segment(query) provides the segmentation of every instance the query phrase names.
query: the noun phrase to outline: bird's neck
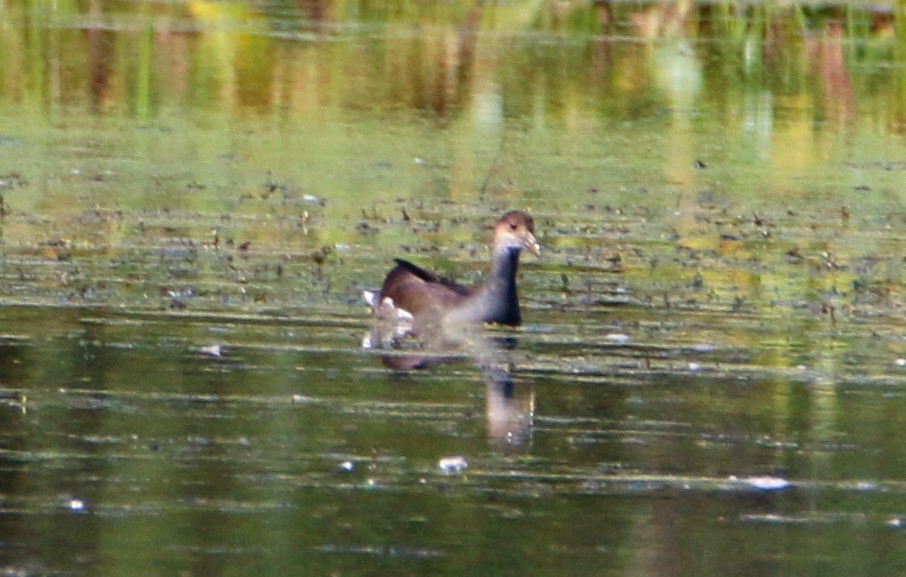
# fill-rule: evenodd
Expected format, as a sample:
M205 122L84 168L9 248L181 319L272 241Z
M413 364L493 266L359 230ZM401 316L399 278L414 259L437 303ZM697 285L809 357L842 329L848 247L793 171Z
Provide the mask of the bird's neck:
M516 286L516 277L519 261L519 250L504 248L493 252L491 270L483 285L448 315L447 320L452 323L465 322L483 322L516 325L521 324L521 317Z
M492 257L491 271L484 286L488 292L499 298L510 300L518 307L516 283L516 275L518 270L520 251L515 249L508 248L496 249Z

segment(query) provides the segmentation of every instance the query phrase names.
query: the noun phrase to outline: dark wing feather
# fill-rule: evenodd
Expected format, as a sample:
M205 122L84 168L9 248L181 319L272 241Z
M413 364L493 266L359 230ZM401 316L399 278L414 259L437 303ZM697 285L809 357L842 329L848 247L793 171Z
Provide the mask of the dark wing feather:
M438 283L463 296L469 296L472 292L472 290L456 283L451 280L431 272L403 259L394 259L398 266L397 268L401 268L428 283Z

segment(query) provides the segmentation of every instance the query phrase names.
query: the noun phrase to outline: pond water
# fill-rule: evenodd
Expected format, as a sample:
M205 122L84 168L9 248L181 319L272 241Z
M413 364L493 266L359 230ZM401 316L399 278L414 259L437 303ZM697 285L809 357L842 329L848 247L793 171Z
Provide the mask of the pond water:
M906 249L906 59L892 10L836 6L734 9L728 5L525 3L493 5L328 2L272 3L128 3L7 1L0 11L0 569L8 575L664 575L904 575L906 566L906 347L903 280ZM378 287L395 257L404 257L469 284L482 281L491 223L510 207L532 212L543 253L523 258L519 279L525 325L517 330L487 328L487 344L510 378L506 384L468 358L408 374L384 368L380 352L360 347L371 320L360 292Z

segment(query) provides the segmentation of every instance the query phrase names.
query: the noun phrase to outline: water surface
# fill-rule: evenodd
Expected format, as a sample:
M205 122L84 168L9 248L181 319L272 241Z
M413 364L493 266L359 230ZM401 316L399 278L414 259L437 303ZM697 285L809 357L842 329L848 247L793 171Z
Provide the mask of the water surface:
M447 574L452 575L901 575L906 569L903 528L906 506L904 313L903 58L889 11L839 7L735 13L727 6L406 5L307 3L300 7L200 3L97 6L11 2L0 17L0 300L0 456L0 565L15 575ZM492 220L511 207L533 213L544 258L524 257L520 283L526 325L517 331L488 330L513 387L505 387L469 358L416 373L393 372L360 343L371 322L359 293L378 286L394 257L406 257L466 283L481 282Z

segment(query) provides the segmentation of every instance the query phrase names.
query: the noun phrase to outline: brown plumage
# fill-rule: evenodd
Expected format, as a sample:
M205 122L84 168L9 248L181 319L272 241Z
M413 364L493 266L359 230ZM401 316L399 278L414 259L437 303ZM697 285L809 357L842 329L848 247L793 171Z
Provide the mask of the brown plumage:
M464 287L401 259L396 259L397 266L388 274L378 295L366 294L366 298L373 307L377 317L384 320L391 319L412 323L416 332L427 327L447 327L451 325L482 322L515 325L522 323L515 278L521 252L524 248L539 256L540 248L534 236L534 221L530 215L521 211L509 211L495 223L491 254L491 270L482 286L475 289Z

